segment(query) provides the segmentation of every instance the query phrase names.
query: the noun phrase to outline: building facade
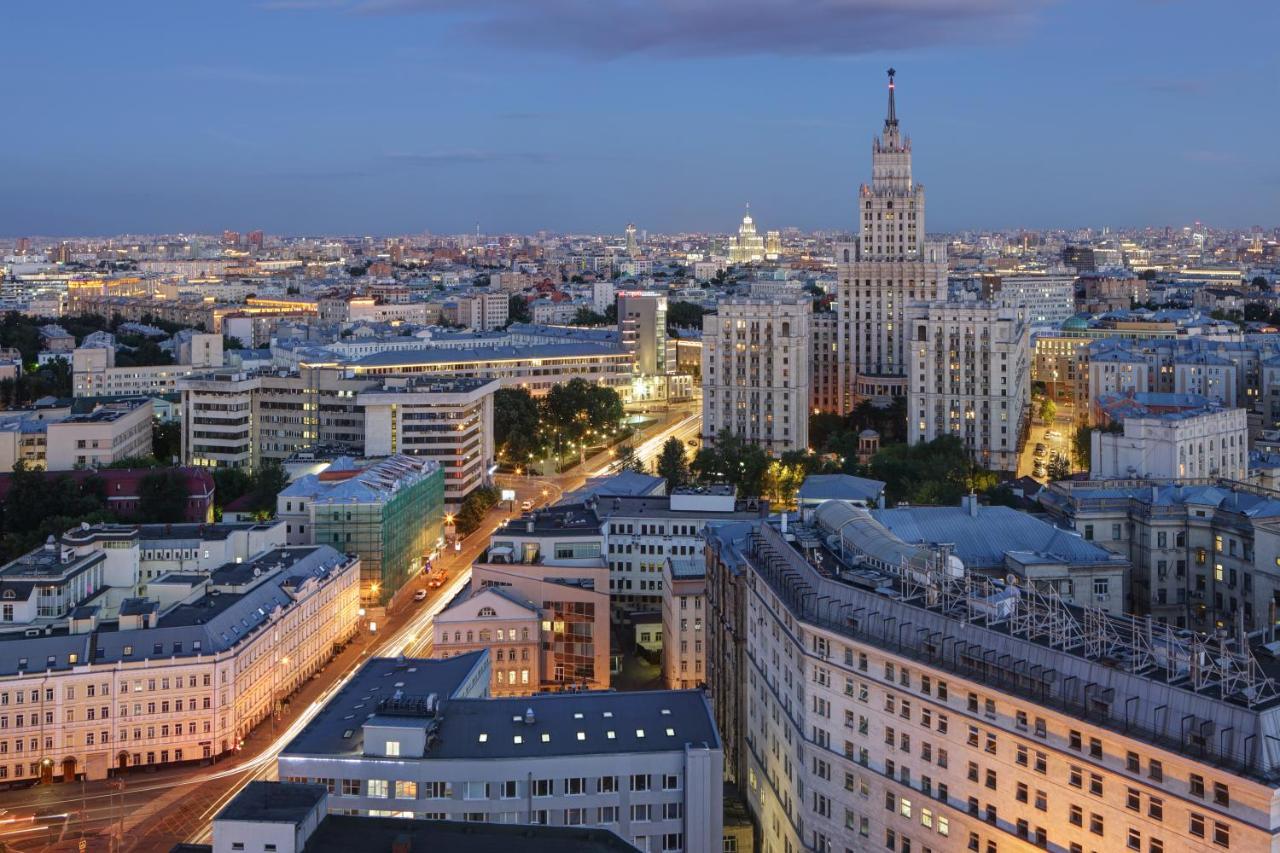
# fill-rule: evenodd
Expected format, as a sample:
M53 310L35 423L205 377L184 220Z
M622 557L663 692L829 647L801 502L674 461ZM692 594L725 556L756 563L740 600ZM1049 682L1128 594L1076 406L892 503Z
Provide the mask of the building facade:
M1196 410L1129 416L1123 418L1122 433L1095 430L1091 435L1090 478L1103 480L1141 478L1179 480L1183 479L1216 478L1239 481L1247 480L1249 457L1249 433L1247 412L1243 409L1225 409L1213 406Z
M698 853L722 850L722 747L704 695L696 691L565 693L516 698L484 698L488 661L481 652L444 661L372 659L351 682L356 690L336 695L278 759L280 779L326 786L330 812L480 823L607 827L642 850ZM354 725L344 719L363 694L378 690L371 714Z
M662 604L662 672L664 685L669 689L696 689L705 681L705 642L706 595L705 556L699 555L695 557L669 557L664 564Z
M739 298L721 300L716 314L704 316L701 382L703 389L703 441L712 441L725 430L774 454L808 448L808 418L811 393L812 308L808 299L780 298L772 300Z
M42 607L66 608L66 632L11 639L4 643L9 654L0 670L0 780L102 779L134 767L153 767L217 758L236 750L245 736L332 657L335 645L349 638L357 626L359 559L324 548L278 549L186 581L185 595L164 604L154 598L126 598L108 611L95 584L109 582L114 567L110 551L71 543L56 543L22 558L25 573L57 574L63 595L42 597Z
M859 238L853 244L836 244L837 308L840 326L840 359L845 371L844 387L847 396L840 407L846 412L863 398L882 401L907 395L909 388L905 308L913 302L939 302L947 297L947 264L944 244L926 242L924 186L912 182L912 151L910 138L902 137L896 112L893 71L889 75L889 106L882 133L872 144L872 183L862 185L858 194Z
M337 464L318 474L306 474L284 488L277 496L277 517L285 521L290 543L325 545L361 556L361 598L367 605L387 604L420 572L432 554L442 549L444 542L444 471L436 461L398 454L363 468Z
M1277 720L1275 684L1256 667L1248 649L1228 651L1205 671L1181 668L1217 642L1155 628L1155 640L1175 655L1158 668L1140 655L1117 666L1115 654L1143 647L1143 629L1123 618L1070 614L1051 599L1021 594L1015 606L1002 608L1000 587L951 573L933 549L906 555L878 590L843 578L848 563L836 553L791 541L770 524L717 527L708 540L709 690L725 746L726 776L737 783L760 827L764 852L849 849L1023 851L1270 849L1278 821L1273 812L1275 755L1257 745ZM865 553L877 553L878 545L851 528L831 536ZM1242 665L1253 674L1237 681L1230 672Z
M910 341L909 359L908 444L926 442L948 434L960 438L976 463L988 469L1015 472L1026 428L1029 424L1030 394L1030 331L1020 312L983 302L949 302L915 306L907 312Z

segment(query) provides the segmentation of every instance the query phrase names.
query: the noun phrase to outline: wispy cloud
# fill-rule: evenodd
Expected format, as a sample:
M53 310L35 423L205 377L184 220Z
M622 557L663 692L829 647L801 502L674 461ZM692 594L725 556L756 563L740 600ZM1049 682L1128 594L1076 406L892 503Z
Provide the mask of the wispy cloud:
M1051 0L648 0L366 0L357 0L339 7L362 15L434 15L481 38L528 50L568 53L599 59L641 54L684 58L763 55L854 55L938 44L998 39L1023 30ZM321 0L270 0L275 3L317 3Z
M1166 78L1162 79L1149 79L1141 82L1142 87L1153 93L1181 96L1193 96L1205 94L1209 89L1208 83L1201 79L1179 78Z
M255 85L279 85L299 82L300 78L294 75L284 74L252 68L235 66L187 66L177 69L177 73L192 79Z
M350 0L264 0L258 4L258 8L268 11L312 11L343 8L350 5Z
M544 152L529 152L525 151L507 152L479 149L447 149L421 152L392 152L384 155L385 159L404 164L426 166L444 164L480 164L506 162L541 163L548 163L559 159L556 155Z

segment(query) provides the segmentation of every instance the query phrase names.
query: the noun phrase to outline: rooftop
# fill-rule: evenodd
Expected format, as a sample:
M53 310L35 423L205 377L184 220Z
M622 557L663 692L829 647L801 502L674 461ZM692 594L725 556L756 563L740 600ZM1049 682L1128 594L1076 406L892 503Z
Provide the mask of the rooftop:
M301 824L328 794L324 785L292 783L283 784L274 782L252 781L234 797L217 815L218 820L276 822Z
M478 671L487 670L487 652L479 651L444 659L422 660L412 659L372 658L361 667L345 686L330 698L312 720L283 750L283 754L361 754L363 750L363 722L376 711L379 699L390 698L398 689L413 695L436 695L447 697L457 694Z
M598 356L627 356L626 351L617 346L580 342L523 345L519 346L490 346L474 348L430 348L421 350L375 353L350 362L351 366L363 369L383 367L396 367L426 364L446 364L470 362L523 361L534 359L572 358Z
M880 481L846 474L829 474L825 475L810 475L805 478L796 494L800 502L810 502L826 500L860 500L870 502L876 502L884 493L885 483ZM875 435L874 431L864 430L864 434L870 432Z
M378 503L390 500L400 489L442 470L439 462L433 459L397 454L353 473L345 468L336 468L317 474L304 475L279 492L281 498L310 498L319 503ZM333 479L332 475L342 470L351 474L340 479Z

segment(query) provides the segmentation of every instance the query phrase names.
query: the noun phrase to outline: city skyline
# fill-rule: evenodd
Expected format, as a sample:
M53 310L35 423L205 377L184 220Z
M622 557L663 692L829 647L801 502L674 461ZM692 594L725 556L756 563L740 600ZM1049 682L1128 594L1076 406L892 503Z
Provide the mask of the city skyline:
M1089 2L1036 6L930 0L890 13L859 1L832 10L763 0L746 9L710 1L641 21L626 5L577 16L570 4L552 3L533 16L510 4L291 2L287 0L175 13L146 2L81 10L70 24L58 10L32 4L12 11L4 91L33 120L0 143L0 154L11 169L0 233L50 235L217 231L242 224L287 234L460 232L619 232L627 221L651 232L730 232L748 200L760 229L853 230L859 169L882 114L884 68L899 68L899 109L905 131L921 139L916 171L934 199L931 230L1172 225L1198 220L1223 227L1274 226L1277 172L1266 151L1277 120L1260 107L1274 102L1276 70L1264 36L1276 11L1261 3L1242 4L1238 16L1207 18L1183 3L1138 3L1117 9ZM1196 51L1170 49L1194 36ZM1138 40L1103 36L1141 32Z

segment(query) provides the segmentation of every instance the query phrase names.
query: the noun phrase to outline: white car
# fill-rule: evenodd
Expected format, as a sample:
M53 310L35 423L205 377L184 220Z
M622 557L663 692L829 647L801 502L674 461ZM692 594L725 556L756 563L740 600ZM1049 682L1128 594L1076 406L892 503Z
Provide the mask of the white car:
M413 597L415 601L422 601L426 599L428 594L426 589L420 589L415 592Z
M525 512L531 511L533 509L533 505L532 501L528 500L524 500L521 504L521 510Z
M1054 439L1052 440L1060 439L1062 436L1060 432L1056 430L1047 430L1045 433L1045 437L1048 439Z

